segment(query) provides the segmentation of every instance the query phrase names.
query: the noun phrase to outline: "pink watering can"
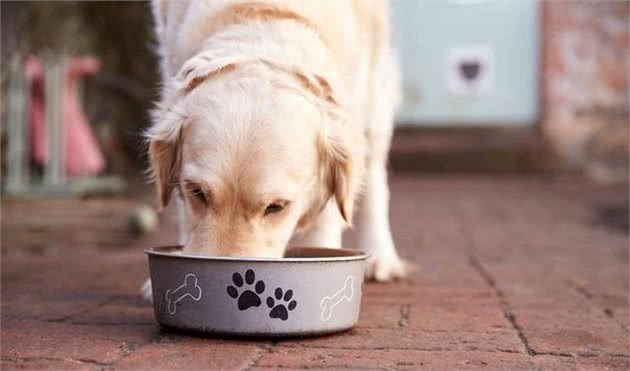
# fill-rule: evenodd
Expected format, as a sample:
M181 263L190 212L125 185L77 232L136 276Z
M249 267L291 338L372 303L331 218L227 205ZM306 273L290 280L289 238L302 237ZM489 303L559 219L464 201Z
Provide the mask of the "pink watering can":
M104 170L105 164L104 158L97 141L92 132L91 127L80 104L78 94L78 80L85 75L93 74L99 70L101 64L96 58L90 57L72 59L68 64L63 79L61 95L61 105L63 125L63 168L66 175L73 177L95 175L100 173ZM29 101L31 152L32 160L42 167L48 163L49 157L47 134L44 80L44 69L40 60L32 56L26 59L25 72L29 94Z

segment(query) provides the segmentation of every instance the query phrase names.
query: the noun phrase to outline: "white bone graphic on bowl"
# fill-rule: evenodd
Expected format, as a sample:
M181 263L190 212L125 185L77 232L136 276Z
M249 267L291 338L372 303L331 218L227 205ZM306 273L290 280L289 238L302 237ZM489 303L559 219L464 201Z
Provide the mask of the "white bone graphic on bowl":
M176 313L177 305L178 302L188 297L189 297L194 301L199 301L202 295L202 291L198 283L198 279L196 275L192 273L190 273L185 276L184 283L178 287L173 290L166 290L166 298L168 305L168 312L172 315Z
M322 321L328 321L332 314L334 307L343 301L344 299L349 302L352 300L353 294L353 276L348 276L345 281L344 287L331 296L327 296L322 299L320 303L320 307L322 310L321 315Z

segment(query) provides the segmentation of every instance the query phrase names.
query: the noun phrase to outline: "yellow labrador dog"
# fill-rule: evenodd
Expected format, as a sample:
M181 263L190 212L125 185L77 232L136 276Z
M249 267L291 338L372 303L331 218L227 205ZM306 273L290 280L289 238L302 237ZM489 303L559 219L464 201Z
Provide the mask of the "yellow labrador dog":
M223 256L281 257L288 245L340 247L342 229L352 223L353 210L360 197L356 218L359 248L371 254L368 275L377 280L388 280L406 275L406 267L397 254L392 238L388 218L389 195L386 164L392 133L394 112L399 99L399 76L390 40L389 4L381 1L242 1L154 0L153 8L161 60L163 87L152 127L147 131L150 142L149 154L161 204L166 207L173 194L178 204L181 229L180 240L187 254ZM144 292L150 297L150 283L146 283Z

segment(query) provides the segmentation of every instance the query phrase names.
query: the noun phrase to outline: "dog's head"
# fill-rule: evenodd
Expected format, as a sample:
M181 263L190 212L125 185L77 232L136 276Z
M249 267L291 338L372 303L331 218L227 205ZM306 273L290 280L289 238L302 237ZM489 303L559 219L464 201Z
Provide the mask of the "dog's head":
M328 202L336 202L342 218L350 222L354 200L353 163L344 114L335 98L329 83L323 77L262 61L250 62L193 60L184 66L176 78L166 88L159 108L155 111L154 124L148 134L150 142L149 155L161 205L166 206L175 190L181 192L188 214L188 240L185 248L190 252L206 255L280 257L293 234L308 227Z

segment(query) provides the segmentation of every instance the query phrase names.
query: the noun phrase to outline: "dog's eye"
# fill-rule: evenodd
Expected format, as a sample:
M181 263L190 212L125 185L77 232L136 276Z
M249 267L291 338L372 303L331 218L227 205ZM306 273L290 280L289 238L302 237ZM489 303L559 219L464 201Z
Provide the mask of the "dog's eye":
M207 204L207 198L205 193L201 188L197 187L193 187L191 188L190 189L190 193L198 200L204 203L205 204Z
M265 216L278 213L284 209L288 203L289 202L283 201L278 201L272 203L267 206L264 212Z

